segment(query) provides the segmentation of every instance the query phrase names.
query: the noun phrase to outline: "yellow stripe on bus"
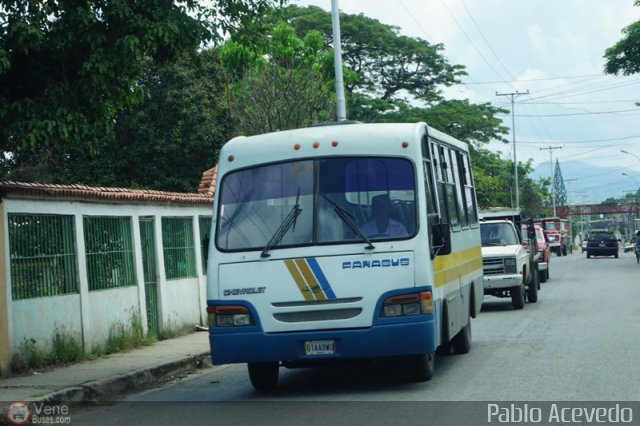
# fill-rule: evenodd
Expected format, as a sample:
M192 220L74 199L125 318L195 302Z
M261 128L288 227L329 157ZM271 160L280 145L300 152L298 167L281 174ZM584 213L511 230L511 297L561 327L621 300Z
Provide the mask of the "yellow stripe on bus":
M285 260L284 262L292 277L294 281L298 287L305 300L309 301L315 299L311 291L307 285L304 279L293 260Z
M435 286L439 287L453 281L457 281L460 276L472 273L475 271L481 272L483 267L482 260L481 248L477 246L443 256L439 256L434 259L434 276Z
M303 276L308 286L311 290L316 300L325 300L326 297L315 276L309 267L305 259L301 258L295 260L295 262Z

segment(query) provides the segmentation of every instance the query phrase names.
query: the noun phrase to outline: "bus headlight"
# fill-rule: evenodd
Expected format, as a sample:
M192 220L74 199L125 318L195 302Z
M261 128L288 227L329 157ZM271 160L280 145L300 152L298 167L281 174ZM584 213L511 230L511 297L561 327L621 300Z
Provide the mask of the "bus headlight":
M247 307L243 306L207 306L208 318L208 323L209 327L218 327L241 326L253 325L253 319Z
M382 312L383 316L387 317L406 316L424 314L428 314L433 312L432 295L431 291L423 291L423 292L397 296L390 297L384 301Z
M390 317L395 316L401 316L402 314L402 305L400 304L389 304L383 306L383 310L384 316Z

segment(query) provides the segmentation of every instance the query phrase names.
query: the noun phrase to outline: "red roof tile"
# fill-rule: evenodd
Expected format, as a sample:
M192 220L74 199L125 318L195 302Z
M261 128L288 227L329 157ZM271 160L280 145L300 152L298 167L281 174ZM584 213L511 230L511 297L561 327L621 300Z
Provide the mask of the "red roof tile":
M202 176L201 181L198 188L198 193L202 194L206 194L213 197L215 192L217 180L217 176L218 166L214 166L214 167L203 172Z
M8 181L0 181L0 198L10 197L28 199L50 199L84 201L101 201L129 203L133 202L199 205L212 205L213 199L215 176L210 182L209 190L203 194L199 189L199 193L189 193L158 191L154 190L102 187L94 187L78 184L70 185L31 183Z

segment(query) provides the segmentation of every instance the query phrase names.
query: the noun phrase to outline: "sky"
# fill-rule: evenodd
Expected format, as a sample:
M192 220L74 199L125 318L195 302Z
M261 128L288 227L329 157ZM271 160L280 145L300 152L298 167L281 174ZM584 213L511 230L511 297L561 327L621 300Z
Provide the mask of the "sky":
M515 123L516 159L520 162L532 159L535 166L551 171L550 164L578 161L600 167L617 167L620 171L616 177L608 176L608 191L612 197L640 188L640 105L640 74L625 76L604 75L604 50L623 38L622 28L640 19L640 7L635 7L631 0L337 0L341 13L362 14L398 28L401 34L444 45L443 53L449 63L464 65L469 76L462 77L463 84L445 90L446 98L468 99L476 103L489 103L511 110L511 93L521 93L513 96L515 113L500 117L511 132L507 135L510 144L492 143L487 146L505 158L513 159L513 144L512 119ZM562 173L570 202L588 202L592 188L573 181L574 177ZM330 12L332 0L289 0L292 4L318 6ZM571 190L571 183L580 190Z

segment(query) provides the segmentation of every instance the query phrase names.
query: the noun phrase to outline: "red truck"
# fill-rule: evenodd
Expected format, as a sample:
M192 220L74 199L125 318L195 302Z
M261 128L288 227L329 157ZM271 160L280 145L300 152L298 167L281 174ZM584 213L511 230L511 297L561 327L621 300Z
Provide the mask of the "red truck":
M571 250L571 238L566 225L559 217L547 217L535 220L535 224L540 225L542 228L549 245L552 252L554 252L559 256L567 255Z

